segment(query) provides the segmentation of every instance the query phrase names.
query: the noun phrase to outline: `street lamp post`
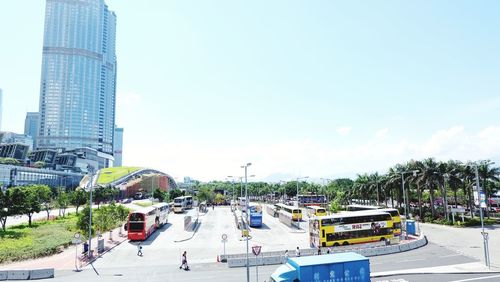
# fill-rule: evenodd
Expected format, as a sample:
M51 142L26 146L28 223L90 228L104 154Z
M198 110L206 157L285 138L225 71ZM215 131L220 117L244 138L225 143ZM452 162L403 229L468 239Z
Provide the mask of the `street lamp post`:
M90 212L89 221L89 239L88 250L87 254L89 259L91 259L91 252L92 232L92 197L93 183L94 171L94 167L89 165L87 168L90 175L90 182L89 208L89 214Z
M483 245L484 249L485 261L486 266L490 267L489 253L488 242L488 235L489 234L484 231L484 225L483 208L481 205L481 196L482 198L479 179L478 166L476 163L471 164L475 167L476 184L476 188L478 196L480 213L480 216L482 231L481 233L483 237ZM494 162L490 162L486 164L494 164Z
M248 189L247 174L247 170L251 163L247 163L247 164L240 167L245 169L245 206L246 204L245 212L248 213ZM246 266L247 282L251 281L250 280L249 267L249 245L248 240L249 242L248 234L247 232L246 237Z
M299 180L302 179L306 179L310 177L308 176L304 177L297 177L297 181L296 183L297 188L296 201L296 205L298 209L299 206L299 197L298 199L299 193Z

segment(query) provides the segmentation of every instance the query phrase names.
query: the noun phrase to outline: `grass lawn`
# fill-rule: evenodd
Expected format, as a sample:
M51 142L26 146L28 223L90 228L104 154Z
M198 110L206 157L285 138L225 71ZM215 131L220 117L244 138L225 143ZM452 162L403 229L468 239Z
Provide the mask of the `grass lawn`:
M75 214L51 221L33 222L31 229L25 224L10 227L4 232L0 228L0 263L30 259L50 255L59 252L60 248L70 245L74 234L76 231L76 224L77 218Z
M118 179L126 175L141 169L140 167L113 167L109 168L101 169L100 172L98 180L97 179L98 184L106 184Z
M151 201L147 202L134 202L134 204L139 206L144 207L152 206L152 205Z

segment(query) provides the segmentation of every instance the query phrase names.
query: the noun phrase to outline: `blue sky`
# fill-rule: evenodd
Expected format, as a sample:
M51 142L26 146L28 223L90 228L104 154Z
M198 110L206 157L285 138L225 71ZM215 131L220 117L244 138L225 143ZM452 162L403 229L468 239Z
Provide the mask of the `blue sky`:
M181 179L184 175L204 180L223 179L228 175L242 175L241 164L253 162L250 173L263 180L285 180L306 175L312 178L353 176L357 173L384 171L394 163L434 156L438 160L458 159L462 160L491 159L500 164L500 24L499 1L233 1L164 1L160 0L134 1L107 0L108 5L118 16L117 49L118 63L117 124L124 127L124 164L155 167ZM38 107L45 1L16 0L0 2L0 86L4 93L3 130L22 131L26 111L36 111Z

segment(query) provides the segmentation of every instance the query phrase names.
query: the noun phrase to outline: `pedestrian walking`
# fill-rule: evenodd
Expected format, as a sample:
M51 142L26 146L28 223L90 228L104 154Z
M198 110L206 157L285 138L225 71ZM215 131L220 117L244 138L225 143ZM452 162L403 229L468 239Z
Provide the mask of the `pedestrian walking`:
M289 257L288 250L285 250L283 258L284 258L283 261L283 263L286 263L287 262Z
M321 255L322 253L321 248L322 247L318 246L317 253L317 255Z
M142 257L143 255L141 243L139 243L138 246L138 250L137 255Z
M185 250L183 254L182 253L181 262L181 267L180 265L179 269L183 269L187 271L189 270L189 267L187 263L187 253Z
M296 257L300 257L300 250L298 246L297 245L296 251L295 249Z
M331 252L331 247L328 247L327 250L327 254L330 254Z

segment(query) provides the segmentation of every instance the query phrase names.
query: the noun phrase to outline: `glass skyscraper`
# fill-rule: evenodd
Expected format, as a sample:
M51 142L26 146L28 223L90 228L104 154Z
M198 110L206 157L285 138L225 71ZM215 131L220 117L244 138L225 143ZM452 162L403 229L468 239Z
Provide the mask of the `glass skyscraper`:
M116 33L116 15L109 10L103 0L47 0L46 5L39 109L40 117L39 134L37 138L37 148L58 148L71 149L85 147L92 148L104 153L113 154L113 139L115 119L116 71L115 37Z
M32 137L33 139L33 148L37 148L36 138L39 134L38 135L39 123L39 116L40 116L38 112L27 112L25 120L25 123L24 134Z

